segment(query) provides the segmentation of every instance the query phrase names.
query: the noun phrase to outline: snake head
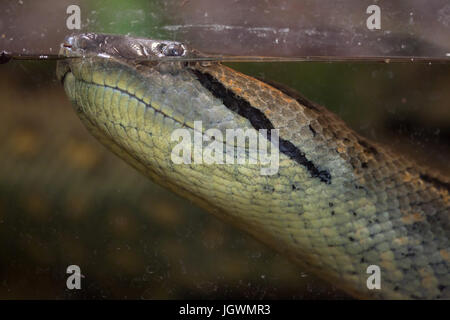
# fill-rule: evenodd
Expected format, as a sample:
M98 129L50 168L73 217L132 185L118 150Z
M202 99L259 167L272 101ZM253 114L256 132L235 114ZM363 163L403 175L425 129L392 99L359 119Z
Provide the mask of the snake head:
M194 52L186 47L186 45L180 42L163 40L157 40L142 38L119 35L115 35L91 33L83 33L66 37L65 41L61 46L60 55L67 57L88 57L97 56L106 58L111 57L128 60L148 60L159 59L167 57L178 58L192 58Z
M197 51L190 49L183 43L174 41L162 40L157 40L119 35L88 33L82 33L66 37L60 48L60 56L67 59L63 59L58 62L57 72L57 76L59 80L63 81L66 74L70 71L73 58L102 58L119 61L126 64L138 64L155 65L155 62L159 67L171 70L177 65L172 63L166 64L162 62L168 62L184 61L198 57L203 55Z

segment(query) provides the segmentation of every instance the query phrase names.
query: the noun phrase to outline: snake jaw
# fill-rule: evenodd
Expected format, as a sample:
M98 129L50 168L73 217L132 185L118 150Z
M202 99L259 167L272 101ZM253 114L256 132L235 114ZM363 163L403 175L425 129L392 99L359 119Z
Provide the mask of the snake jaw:
M56 73L57 78L64 86L64 83L66 76L70 71L71 73L71 69L68 62L64 60L60 60L57 64Z
M80 53L76 46L77 44L76 40L76 36L67 36L64 41L60 46L59 54L60 56L69 58L76 57L81 57ZM68 73L71 72L70 63L66 59L58 60L56 71L56 75L58 80L64 85L65 78Z

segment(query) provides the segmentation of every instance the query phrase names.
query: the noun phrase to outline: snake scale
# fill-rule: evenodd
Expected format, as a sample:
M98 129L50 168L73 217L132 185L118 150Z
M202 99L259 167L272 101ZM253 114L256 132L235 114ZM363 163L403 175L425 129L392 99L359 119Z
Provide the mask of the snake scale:
M359 135L326 108L310 102L294 91L279 85L252 78L214 61L194 61L188 59L201 54L177 42L88 33L69 37L60 52L68 58L58 62L57 73L80 118L91 133L107 147L131 165L157 183L194 202L220 218L237 226L288 257L299 265L359 298L408 299L450 299L449 195L450 185L449 180ZM262 164L174 163L170 155L177 142L170 138L175 129L184 129L191 133L203 135L211 128L224 132L228 129L265 130L278 129L279 168L276 174L264 175L260 172ZM380 267L381 289L369 289L367 268L372 265ZM224 140L219 142L249 151L250 145ZM195 121L203 121L200 130L195 125Z

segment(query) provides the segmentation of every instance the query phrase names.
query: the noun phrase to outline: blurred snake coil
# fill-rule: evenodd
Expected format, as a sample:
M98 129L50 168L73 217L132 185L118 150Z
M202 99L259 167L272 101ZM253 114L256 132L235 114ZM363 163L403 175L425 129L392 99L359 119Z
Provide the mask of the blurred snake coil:
M194 50L188 51L184 45L174 42L95 34L85 34L70 37L60 51L69 58L58 62L57 73L80 118L91 133L109 149L152 180L199 205L221 219L231 223L290 258L297 264L359 298L406 299L450 299L449 195L450 184L448 179L360 136L326 108L310 102L295 91L277 84L265 82L242 74L217 62L177 61L176 56L188 57ZM203 121L203 135L208 128L216 128L223 132L227 129L279 129L279 169L276 175L261 175L259 164L175 164L171 159L172 150L178 142L170 141L173 130L183 128L194 134L194 121ZM369 290L367 268L372 265L380 266L381 274L381 289ZM171 61L138 60L139 57L169 56Z

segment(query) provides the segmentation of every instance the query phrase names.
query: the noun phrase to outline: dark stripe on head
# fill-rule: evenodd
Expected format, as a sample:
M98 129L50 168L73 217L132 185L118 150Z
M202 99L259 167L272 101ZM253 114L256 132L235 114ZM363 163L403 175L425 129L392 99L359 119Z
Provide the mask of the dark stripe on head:
M221 100L226 107L232 111L249 120L253 127L258 130L263 129L268 129L267 139L270 140L270 130L275 128L273 125L263 112L253 106L243 98L237 95L232 91L226 88L223 84L208 73L203 73L194 69L190 69L204 88L211 92L213 96ZM331 176L329 172L324 170L320 171L314 164L312 161L308 160L302 151L289 141L285 140L280 137L279 140L279 148L280 152L286 155L293 160L305 167L313 178L318 178L323 182L330 184L331 182Z

